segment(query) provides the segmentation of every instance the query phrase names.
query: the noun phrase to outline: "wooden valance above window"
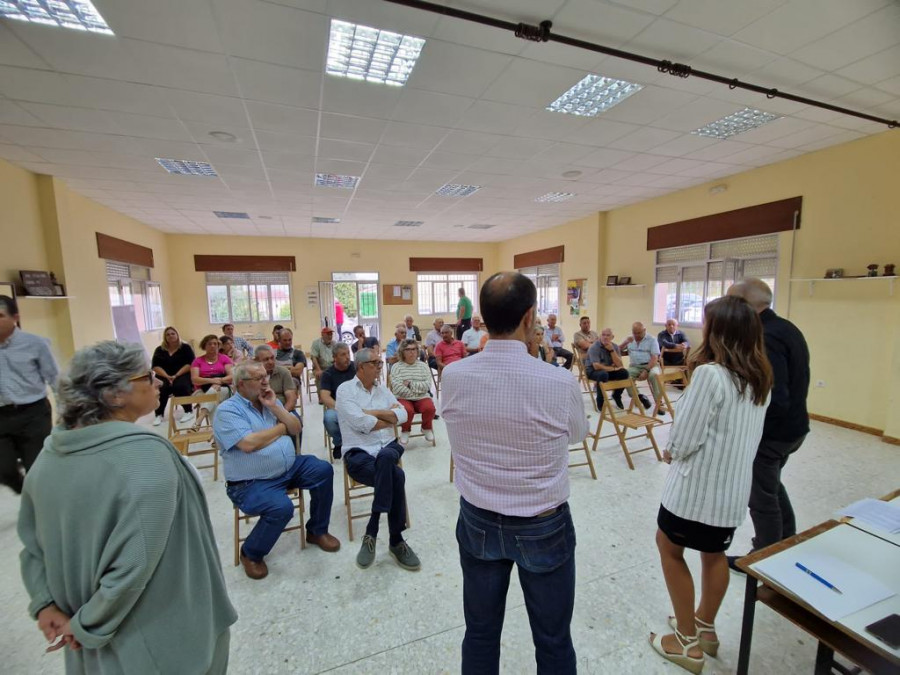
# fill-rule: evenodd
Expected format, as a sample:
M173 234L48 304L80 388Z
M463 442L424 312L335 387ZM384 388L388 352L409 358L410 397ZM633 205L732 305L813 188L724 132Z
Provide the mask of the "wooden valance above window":
M411 272L476 272L483 271L483 258L415 258L411 257L409 260L409 268Z
M653 250L775 233L799 228L802 203L802 196L791 198L693 219L652 227L647 230L647 250Z
M101 259L137 265L150 268L154 267L153 249L142 246L104 234L96 232L98 254Z
M543 265L550 265L564 262L564 245L550 248L532 251L520 254L514 255L514 269L520 269Z
M194 255L195 271L202 272L291 272L296 271L295 256L253 256L231 255Z

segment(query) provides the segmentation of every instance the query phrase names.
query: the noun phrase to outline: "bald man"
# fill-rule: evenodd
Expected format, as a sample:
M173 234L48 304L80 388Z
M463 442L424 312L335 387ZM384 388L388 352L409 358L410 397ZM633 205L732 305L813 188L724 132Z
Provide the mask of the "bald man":
M766 413L763 433L753 465L753 477L749 503L750 513L754 526L753 551L765 547L796 534L796 523L791 503L781 479L781 472L791 454L798 450L809 431L809 419L806 406L810 377L809 352L804 336L798 328L789 321L776 315L771 306L773 297L770 287L760 279L748 278L734 285L728 290L728 294L742 297L750 303L759 314L762 323L766 352L772 366L774 379L771 401ZM737 570L733 563L739 556L729 556L729 566Z
M621 354L630 356L628 371L630 377L637 381L649 380L652 395L659 402L661 397L655 378L650 378L650 374L660 374L661 370L659 365L660 349L657 340L647 334L646 327L640 322L635 322L632 326L632 333L619 347ZM652 406L646 396L639 393L639 399L644 408L648 409ZM664 414L664 409L660 405L659 414Z

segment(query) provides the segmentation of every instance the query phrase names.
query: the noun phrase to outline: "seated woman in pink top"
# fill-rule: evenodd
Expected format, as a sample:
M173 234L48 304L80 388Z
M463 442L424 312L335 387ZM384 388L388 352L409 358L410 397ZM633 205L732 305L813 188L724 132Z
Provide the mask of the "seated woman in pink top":
M204 353L191 363L191 379L196 391L207 392L211 390L220 394L220 399L226 398L231 393L228 387L232 382L232 375L233 361L227 356L219 352L220 343L217 336L211 334L204 337L199 344ZM205 420L211 424L212 415L216 407L216 403L205 403L200 405L195 422L192 428L196 431Z

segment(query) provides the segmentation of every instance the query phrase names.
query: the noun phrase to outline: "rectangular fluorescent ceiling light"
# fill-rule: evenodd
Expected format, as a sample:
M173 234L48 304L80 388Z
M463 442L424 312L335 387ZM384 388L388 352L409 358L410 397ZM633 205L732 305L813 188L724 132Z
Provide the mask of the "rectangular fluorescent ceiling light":
M333 174L317 173L315 180L315 186L348 189L354 189L357 185L360 179L358 176L338 175Z
M691 134L720 139L726 139L732 136L754 129L779 118L779 116L756 109L744 108L742 110L715 121L691 132Z
M396 222L395 222L394 226L401 227L419 227L424 224L424 221L401 220Z
M114 34L92 3L88 0L0 0L0 15L15 20L110 35Z
M468 226L468 229L486 230L495 227L495 224L473 224Z
M214 211L213 210L214 215L221 219L244 219L249 220L250 218L249 214L245 212Z
M621 102L642 89L642 85L598 75L589 74L548 106L546 110L554 112L590 117L594 117Z
M217 177L217 173L209 163L186 160L180 160L161 158L156 158L157 162L171 174L186 175L197 175L202 176Z
M434 193L440 196L451 197L466 197L480 190L482 186L453 184L445 184Z
M399 87L406 83L421 53L426 40L415 37L332 19L326 66L327 74L340 77Z
M336 224L341 222L341 218L325 217L313 217L311 221L315 224Z
M574 193L562 192L550 192L538 197L534 200L535 202L546 203L561 202L566 201L576 196Z

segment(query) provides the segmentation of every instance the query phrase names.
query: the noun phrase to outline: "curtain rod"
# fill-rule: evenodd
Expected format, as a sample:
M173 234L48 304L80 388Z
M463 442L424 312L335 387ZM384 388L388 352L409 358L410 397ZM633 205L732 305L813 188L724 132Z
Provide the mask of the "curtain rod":
M800 96L727 77L695 69L688 65L654 58L617 49L562 35L551 33L552 22L546 19L537 26L521 23L515 23L422 0L383 0L387 2L493 27L512 32L515 36L529 41L540 42L552 41L655 67L658 71L682 78L695 77L726 85L731 89L738 88L765 95L769 99L780 98L882 124L892 129L900 126L899 122Z

